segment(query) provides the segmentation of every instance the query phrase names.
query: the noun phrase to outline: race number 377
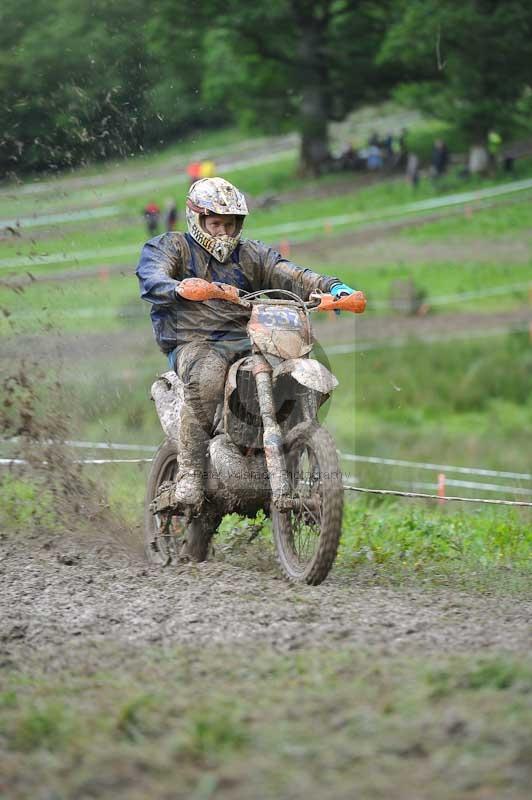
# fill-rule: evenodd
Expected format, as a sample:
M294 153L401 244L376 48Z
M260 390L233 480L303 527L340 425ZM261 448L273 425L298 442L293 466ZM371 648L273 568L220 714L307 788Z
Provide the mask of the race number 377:
M258 310L258 322L270 327L295 328L300 328L303 324L300 316L296 310L288 308L273 306L260 306Z

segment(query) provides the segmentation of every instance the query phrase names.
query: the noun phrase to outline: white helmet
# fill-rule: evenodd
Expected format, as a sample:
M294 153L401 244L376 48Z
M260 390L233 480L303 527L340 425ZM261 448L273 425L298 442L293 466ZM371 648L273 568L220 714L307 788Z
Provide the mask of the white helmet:
M193 239L216 258L219 262L224 263L229 259L239 242L244 219L248 212L245 196L235 187L223 178L214 177L198 180L192 185L189 191L186 203L186 215L188 230ZM204 218L208 215L235 215L236 229L234 235L213 236L208 233L204 226Z

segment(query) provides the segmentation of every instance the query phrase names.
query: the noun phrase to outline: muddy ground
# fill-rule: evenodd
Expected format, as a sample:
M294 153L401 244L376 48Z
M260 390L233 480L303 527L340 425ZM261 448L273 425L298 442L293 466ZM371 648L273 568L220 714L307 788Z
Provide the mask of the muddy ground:
M23 665L26 652L40 651L45 658L60 662L63 652L83 642L190 644L198 645L258 643L282 650L313 646L334 647L339 643L391 653L529 652L531 647L532 598L520 599L413 585L403 588L388 588L370 575L334 574L320 587L290 585L281 578L272 556L264 554L261 562L249 566L228 561L221 553L208 562L161 569L146 564L138 541L109 548L102 534L98 540L27 537L22 533L3 536L0 546L0 639L5 660ZM249 556L254 557L254 545L249 544Z
M289 585L279 575L269 550L229 557L221 551L207 564L158 569L146 565L135 542L107 547L101 539L44 537L19 531L0 540L0 695L5 719L0 728L0 795L11 800L76 800L90 798L183 800L220 797L224 800L304 798L429 800L526 800L531 777L527 728L531 685L525 668L531 645L532 598L517 598L499 591L469 592L412 581L393 587L377 575L335 572L319 587Z

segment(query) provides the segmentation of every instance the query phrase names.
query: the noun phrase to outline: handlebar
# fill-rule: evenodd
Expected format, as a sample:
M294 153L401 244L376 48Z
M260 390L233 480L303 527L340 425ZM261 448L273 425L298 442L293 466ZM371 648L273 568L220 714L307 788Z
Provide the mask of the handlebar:
M362 291L357 291L351 294L336 298L329 294L315 292L311 294L309 301L304 301L292 292L285 290L267 290L248 294L241 297L238 288L233 285L212 283L200 278L187 278L180 282L176 290L179 296L185 299L198 302L215 299L224 300L248 308L255 303L264 302L259 299L259 295L273 291L286 295L293 302L297 302L307 311L348 311L354 313L363 313L366 306L366 299Z

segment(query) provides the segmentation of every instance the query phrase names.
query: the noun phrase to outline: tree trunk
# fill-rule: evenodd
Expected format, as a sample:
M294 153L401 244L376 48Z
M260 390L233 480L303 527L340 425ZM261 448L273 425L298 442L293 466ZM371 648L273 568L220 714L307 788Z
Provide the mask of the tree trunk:
M293 0L299 37L298 52L301 66L300 79L301 104L299 128L301 135L300 170L303 174L317 175L322 172L330 158L328 131L329 104L327 54L327 30L329 19L329 3L316 4L313 14L309 9L310 3Z
M330 159L327 114L327 99L324 95L323 89L318 85L306 85L303 90L301 105L300 126L301 137L300 168L301 174L319 175Z

